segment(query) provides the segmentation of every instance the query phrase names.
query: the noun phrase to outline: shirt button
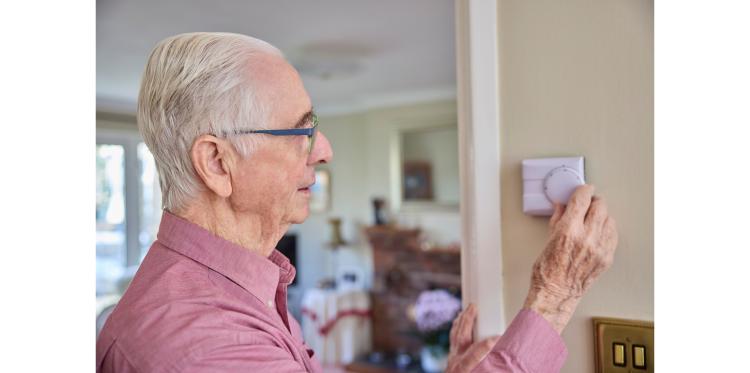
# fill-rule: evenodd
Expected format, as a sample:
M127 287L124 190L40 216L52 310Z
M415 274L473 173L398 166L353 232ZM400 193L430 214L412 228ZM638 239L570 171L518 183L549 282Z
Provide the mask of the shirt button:
M269 308L273 308L274 306L274 305L272 300L268 300L267 303L267 304Z

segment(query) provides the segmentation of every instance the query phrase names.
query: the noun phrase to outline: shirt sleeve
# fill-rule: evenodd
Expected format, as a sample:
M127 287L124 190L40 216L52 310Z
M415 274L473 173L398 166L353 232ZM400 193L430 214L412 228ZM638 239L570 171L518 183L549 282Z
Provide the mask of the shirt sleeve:
M501 338L486 357L471 373L499 372L528 373L546 373L559 372L567 356L567 350L561 337L543 317L528 309L522 309L516 316Z

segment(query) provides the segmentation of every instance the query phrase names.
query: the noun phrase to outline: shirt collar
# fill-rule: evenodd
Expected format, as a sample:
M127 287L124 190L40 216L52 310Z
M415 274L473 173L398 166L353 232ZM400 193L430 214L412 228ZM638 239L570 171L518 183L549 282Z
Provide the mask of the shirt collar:
M279 284L289 284L294 279L296 271L287 257L275 249L267 258L259 254L224 239L195 224L164 210L161 219L157 240L168 248L192 259L227 277L258 298L265 304L275 299L275 295Z

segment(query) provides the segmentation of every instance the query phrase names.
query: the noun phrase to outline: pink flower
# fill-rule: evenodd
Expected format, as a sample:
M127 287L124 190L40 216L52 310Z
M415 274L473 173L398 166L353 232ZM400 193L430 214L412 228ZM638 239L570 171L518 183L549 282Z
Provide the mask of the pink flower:
M446 290L440 289L421 292L415 304L414 310L417 326L420 332L429 332L439 330L454 319L461 308L461 301Z

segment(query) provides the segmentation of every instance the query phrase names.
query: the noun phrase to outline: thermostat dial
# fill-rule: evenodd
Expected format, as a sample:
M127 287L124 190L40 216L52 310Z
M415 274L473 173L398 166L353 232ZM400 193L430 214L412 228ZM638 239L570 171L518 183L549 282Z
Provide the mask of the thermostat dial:
M585 183L584 159L581 155L576 157L524 159L522 163L523 193L523 210L525 214L536 216L552 216L554 211L553 203L566 204L577 186Z
M543 183L543 187L545 195L550 202L555 203L566 204L577 187L584 184L583 177L573 168L565 166L561 166L551 170L545 177Z

